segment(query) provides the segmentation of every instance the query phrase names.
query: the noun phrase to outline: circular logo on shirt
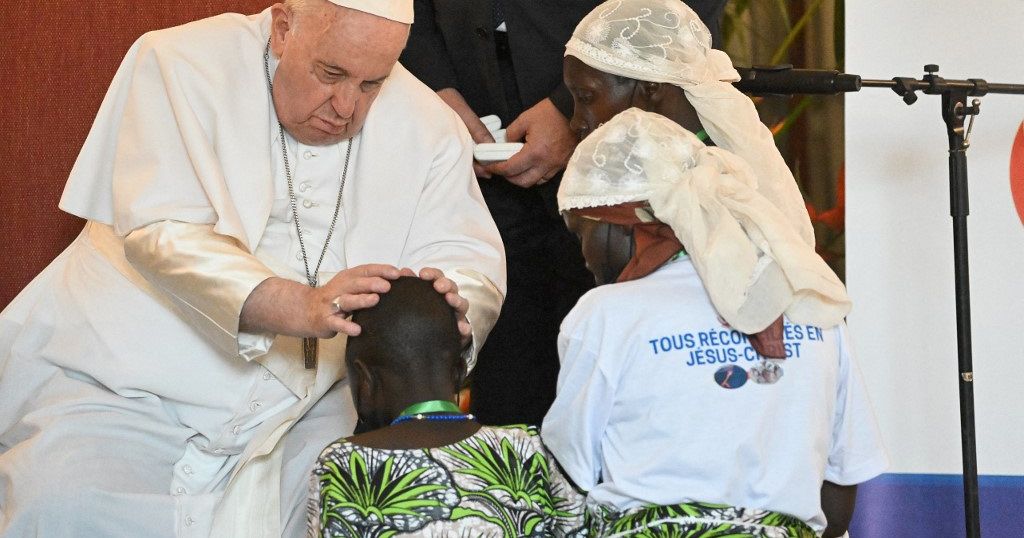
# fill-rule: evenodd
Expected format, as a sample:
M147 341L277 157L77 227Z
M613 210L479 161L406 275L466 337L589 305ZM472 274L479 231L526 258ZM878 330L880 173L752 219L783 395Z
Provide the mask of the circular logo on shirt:
M774 384L783 376L783 370L778 361L765 359L758 365L751 368L749 372L749 377L754 383L761 384Z
M748 374L744 369L734 365L730 365L721 368L716 371L714 375L715 382L720 386L727 389L735 389L743 386L748 381Z
M1022 224L1024 224L1024 122L1022 122L1015 138L1011 152L1010 161L1010 181L1011 193L1013 201Z

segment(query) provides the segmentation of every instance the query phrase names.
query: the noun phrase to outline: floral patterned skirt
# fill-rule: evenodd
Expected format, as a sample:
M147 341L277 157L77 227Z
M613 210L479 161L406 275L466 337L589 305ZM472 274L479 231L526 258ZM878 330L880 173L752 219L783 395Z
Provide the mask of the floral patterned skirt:
M597 511L589 510L587 525L590 537L699 538L813 538L818 536L811 527L798 518L777 512L739 508L726 505L703 503L685 503L671 506L647 506L616 512L601 507Z

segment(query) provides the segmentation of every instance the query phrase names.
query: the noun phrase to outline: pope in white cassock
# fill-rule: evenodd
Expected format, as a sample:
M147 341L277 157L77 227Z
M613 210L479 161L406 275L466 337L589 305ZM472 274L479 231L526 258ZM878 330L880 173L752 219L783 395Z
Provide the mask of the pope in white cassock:
M89 220L82 234L0 314L0 535L14 537L295 536L304 530L308 471L327 442L352 432L355 419L343 368L344 335L361 330L345 318L349 312L374 304L393 278L412 269L431 281L457 310L470 359L484 339L500 308L505 277L503 247L474 181L470 138L455 113L397 63L412 21L412 0L308 0L285 2L251 17L228 14L145 35L132 46L116 75L68 181L60 208Z

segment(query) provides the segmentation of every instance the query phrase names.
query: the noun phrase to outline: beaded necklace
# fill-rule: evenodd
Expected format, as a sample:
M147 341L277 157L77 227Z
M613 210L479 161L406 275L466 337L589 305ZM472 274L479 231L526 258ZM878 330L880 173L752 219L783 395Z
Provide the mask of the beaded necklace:
M421 421L440 422L470 421L475 420L475 416L471 414L462 414L458 406L450 401L444 400L433 400L417 403L412 405L403 410L398 417L391 422L391 426L413 420Z

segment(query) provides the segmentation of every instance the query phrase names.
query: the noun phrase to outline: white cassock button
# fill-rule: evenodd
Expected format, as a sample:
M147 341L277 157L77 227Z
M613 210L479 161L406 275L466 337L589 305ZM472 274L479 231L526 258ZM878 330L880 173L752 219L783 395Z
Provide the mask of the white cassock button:
M309 182L304 182L299 185L299 191L301 192L305 192L309 190L312 186Z
M307 208L307 209L312 207L313 206L313 202L310 200L307 199L302 202L303 207Z
M182 487L178 487L176 490L176 495L184 495L186 492L186 490Z
M234 425L231 430L234 435L239 435L241 429L239 425Z
M185 464L187 465L184 465L182 471L183 469L184 474L188 475L192 475L194 472L193 468L189 465Z
M270 371L265 371L262 376L264 380L268 380L269 381L272 377L272 375ZM301 254L300 257L301 259Z
M250 403L249 408L251 412L255 412L263 405L258 400L254 400Z
M310 150L306 150L303 154L303 158L307 160L311 159L314 155Z
M300 251L295 254L296 261L297 260L301 261L303 258L301 251Z
M225 452L224 449L220 448L218 448L214 450L214 453L219 455L224 453Z
M192 526L197 521L190 516L186 516L185 521L186 526Z

